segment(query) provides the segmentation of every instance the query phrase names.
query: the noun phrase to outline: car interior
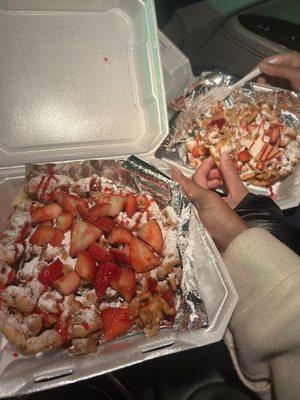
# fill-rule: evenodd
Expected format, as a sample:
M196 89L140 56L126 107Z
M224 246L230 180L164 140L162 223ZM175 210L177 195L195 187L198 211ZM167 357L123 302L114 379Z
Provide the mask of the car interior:
M159 29L189 58L195 77L205 70L217 69L240 77L247 73L264 57L284 52L288 49L300 51L300 0L155 0L156 11ZM186 351L133 366L90 380L45 392L27 395L25 399L66 399L72 396L79 399L87 398L100 400L104 399L175 400L254 400L259 398L243 385L235 371L224 343L220 342L199 349ZM300 227L300 209L293 209L285 212L290 222L294 225Z

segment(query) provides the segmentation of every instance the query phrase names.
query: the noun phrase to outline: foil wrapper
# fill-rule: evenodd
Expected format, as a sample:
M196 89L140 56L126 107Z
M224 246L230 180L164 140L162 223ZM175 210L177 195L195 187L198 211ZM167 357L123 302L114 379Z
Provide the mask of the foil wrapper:
M179 217L178 240L178 247L182 259L183 269L181 283L175 298L176 315L172 328L177 331L190 331L208 326L208 319L205 304L199 286L199 280L201 280L201 272L195 262L193 254L196 241L191 242L190 237L191 206L183 195L178 184L149 164L133 155L126 160L90 160L51 164L27 164L25 173L27 182L32 178L46 174L66 175L75 181L80 179L97 175L111 180L121 188L128 187L138 193L142 191L150 194L160 207L172 206ZM19 354L15 360L14 356L17 350L0 334L0 347L1 351L0 364L0 376L5 370L7 366L16 360L39 357L38 355L30 357ZM141 332L136 326L128 336ZM166 321L160 328L170 328L170 324ZM66 350L54 350L55 353Z
M171 102L169 106L175 112L170 120L170 132L168 136L156 152L156 157L167 161L174 162L192 171L192 169L188 164L185 140L193 132L195 119L199 117L202 113L199 104L203 95L207 94L212 88L223 86L230 86L238 80L233 76L216 71L211 72L204 72L193 82L185 89L183 95ZM269 104L275 107L278 111L282 122L298 131L300 136L300 99L298 93L274 87L259 84L251 82L234 91L223 103L226 107L230 107L241 102L245 102L263 104Z

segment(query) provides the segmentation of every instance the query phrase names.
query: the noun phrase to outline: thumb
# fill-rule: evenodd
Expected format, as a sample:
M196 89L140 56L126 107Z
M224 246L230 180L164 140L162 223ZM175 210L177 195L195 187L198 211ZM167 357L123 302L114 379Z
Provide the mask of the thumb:
M293 72L294 68L294 67L289 66L279 65L262 62L259 67L261 72L267 75L286 79L290 79L291 73Z
M182 172L176 168L172 166L172 175L173 179L179 183L184 191L186 196L191 203L195 205L196 208L200 208L200 210L207 200L208 195L209 196L211 192L207 189L205 189L200 186L194 182L190 179L184 176Z
M238 192L246 190L242 181L230 157L229 153L222 153L221 155L220 162L220 166L221 172L223 177L229 194L233 195Z

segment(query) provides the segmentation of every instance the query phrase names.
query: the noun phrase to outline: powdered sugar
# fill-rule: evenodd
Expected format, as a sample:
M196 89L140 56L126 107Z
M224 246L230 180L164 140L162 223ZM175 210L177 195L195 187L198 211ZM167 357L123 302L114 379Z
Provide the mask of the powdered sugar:
M31 277L35 276L39 271L38 264L39 266L40 261L39 257L34 257L32 260L25 263L22 268L18 271L17 276L18 278L22 280L26 280Z
M179 256L177 246L178 234L176 230L167 230L165 233L163 254L165 258L165 259L174 258L178 258Z
M131 230L132 229L135 227L137 223L140 219L142 214L138 211L130 218L128 217L126 212L121 212L117 217L115 220L118 224L127 228Z
M148 215L147 211L144 211L141 216L139 223L139 228L140 228L148 222Z
M30 290L30 291L33 296L35 300L36 301L43 292L44 290L44 285L36 278L38 277L34 277L27 285L27 286Z
M66 232L65 231L63 242L62 240L62 245L65 251L67 251L69 254L71 239L71 232L70 230Z
M49 244L48 243L44 253L43 258L48 261L53 260L61 254L61 247L54 247Z
M68 255L69 256L65 257L64 256L60 254L58 257L62 262L63 264L68 266L72 268L74 271L77 259L76 258L72 258L72 257Z
M173 208L171 206L167 206L163 211L163 214L165 218L165 222L169 225L177 226L179 219Z
M91 324L98 316L97 317L97 312L95 306L91 306L90 308L84 310L80 310L78 314L76 314L76 316L75 323L78 324L84 323Z
M75 300L81 303L82 305L89 306L92 304L96 303L97 298L96 295L95 289L89 290L91 289L84 289L81 295L75 297Z
M90 190L90 185L93 178L94 177L84 177L86 178L82 178L74 182L71 186L71 190L76 192L77 194L82 195ZM98 179L99 181L99 176ZM97 177L96 175L95 177Z
M44 312L49 313L47 312L52 313L54 314L58 312L58 306L57 302L62 299L62 297L58 292L54 290L54 291L43 293L39 298L38 303L38 307Z
M29 212L16 212L10 217L9 222L9 226L14 230L18 231L26 224L24 223L30 222L31 218L31 216Z

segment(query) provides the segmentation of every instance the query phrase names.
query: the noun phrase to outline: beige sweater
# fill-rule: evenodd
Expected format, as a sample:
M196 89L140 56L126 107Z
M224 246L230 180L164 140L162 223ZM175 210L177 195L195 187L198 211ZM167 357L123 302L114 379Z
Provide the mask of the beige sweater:
M243 383L264 400L300 400L300 258L284 245L263 229L257 228L252 228L239 235L230 245L223 256L239 296L239 300L225 335L225 340L237 371Z

